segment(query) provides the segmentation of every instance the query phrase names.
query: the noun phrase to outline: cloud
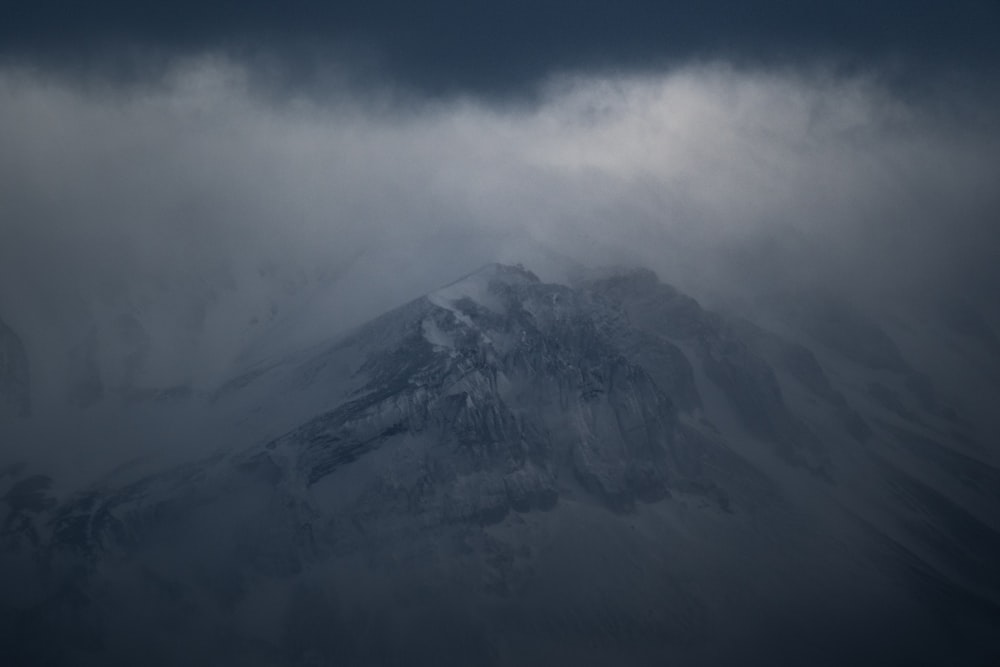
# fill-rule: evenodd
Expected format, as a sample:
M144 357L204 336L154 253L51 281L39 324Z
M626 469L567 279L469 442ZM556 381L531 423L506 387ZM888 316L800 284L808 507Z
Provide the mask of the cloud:
M158 7L116 0L98 0L83 6L67 0L19 0L10 8L0 29L0 57L78 72L88 71L130 80L144 79L177 56L224 52L253 66L266 62L283 70L282 79L313 80L334 60L348 60L369 75L428 93L464 91L504 95L529 88L558 72L635 71L719 58L756 65L834 59L858 67L896 63L911 77L921 78L929 68L954 68L995 74L1000 56L995 34L1000 23L1000 5L989 0L962 0L945 4L891 0L873 3L856 0L819 0L807 4L784 1L752 4L737 0L704 0L697 2L551 0L487 2L373 0L365 3L254 0L238 3L208 3L182 0Z
M998 203L991 178L998 170L1000 139L989 98L943 83L949 98L906 96L873 75L847 75L818 67L759 69L714 63L646 75L552 77L535 104L497 105L476 98L412 99L401 105L392 88L359 92L347 79L332 83L322 98L278 94L261 86L243 64L222 58L186 60L158 84L134 88L73 83L29 69L7 68L0 77L0 315L29 339L40 375L66 350L95 335L106 367L120 368L122 316L135 318L150 332L153 354L145 370L148 383L216 381L284 321L303 341L354 324L494 259L523 259L543 271L557 253L588 264L643 263L695 293L754 291L810 283L881 299L943 283L993 285Z

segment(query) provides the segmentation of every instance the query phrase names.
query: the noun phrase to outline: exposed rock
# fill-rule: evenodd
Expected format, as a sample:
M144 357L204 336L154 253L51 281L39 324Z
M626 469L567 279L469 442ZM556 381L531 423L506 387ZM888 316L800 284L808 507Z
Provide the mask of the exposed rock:
M494 265L383 315L337 341L246 370L205 401L205 409L254 428L220 428L222 449L199 460L117 481L113 477L56 501L50 479L16 467L0 468L4 537L35 589L28 602L0 603L0 622L15 618L21 633L0 648L52 664L170 664L180 640L186 664L660 664L669 661L731 665L757 644L775 645L785 661L789 627L804 638L793 662L855 663L870 656L871 627L888 632L882 653L896 657L899 631L923 639L932 612L974 619L961 628L983 628L972 649L994 642L1000 585L990 566L1000 555L995 520L1000 472L954 449L925 423L887 418L886 411L936 405L932 383L902 367L883 338L861 325L862 342L833 341L821 354L809 339L794 341L706 309L646 271L621 272L577 287L543 283L522 268ZM121 407L166 414L203 396L184 390L133 390ZM103 392L93 344L78 354L81 405ZM872 607L855 625L839 621L832 637L822 622Z

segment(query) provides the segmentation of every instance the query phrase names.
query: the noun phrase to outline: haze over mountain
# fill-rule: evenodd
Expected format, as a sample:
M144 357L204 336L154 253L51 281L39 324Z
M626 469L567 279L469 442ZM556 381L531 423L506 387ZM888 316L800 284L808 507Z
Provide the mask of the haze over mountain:
M0 646L5 664L781 664L991 664L997 660L1000 343L1000 96L1000 3L702 2L365 3L173 3L162 7L15 1L0 22Z
M165 448L187 438L184 463L132 461L70 488L35 462L5 468L4 569L6 652L22 664L523 664L550 662L660 664L665 659L704 664L937 662L974 665L1000 656L1000 582L995 564L1000 556L1000 472L973 416L908 360L884 329L849 304L788 298L771 310L783 334L704 309L645 269L578 276L573 286L544 282L523 267L491 265L319 346L258 362L207 394L180 387L105 395L97 382L75 397L84 424L97 413L116 426L132 418L137 438L162 428ZM985 338L975 357L995 370L1000 359ZM49 425L20 423L22 437L34 444ZM969 327L955 327L940 341L969 343Z

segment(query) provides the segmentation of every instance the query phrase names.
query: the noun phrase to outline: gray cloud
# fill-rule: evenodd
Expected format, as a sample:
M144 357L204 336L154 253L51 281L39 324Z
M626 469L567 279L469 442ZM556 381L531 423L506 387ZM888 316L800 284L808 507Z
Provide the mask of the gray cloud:
M155 351L144 371L148 383L214 382L244 355L258 355L291 336L299 345L357 322L493 259L517 260L558 275L556 253L589 264L642 262L688 290L705 295L752 296L753 290L808 283L884 299L945 283L991 285L998 205L991 178L997 171L1000 139L987 97L942 84L951 98L905 97L873 75L847 76L819 68L768 70L704 64L647 76L552 78L537 104L503 108L468 98L398 104L389 89L359 93L347 83L318 99L268 95L241 64L219 59L195 59L175 68L161 84L140 88L73 85L23 69L5 69L0 77L0 314L29 339L39 373L58 386L59 355L40 352L67 349L96 330L104 365L122 376L120 321L124 313L143 322Z

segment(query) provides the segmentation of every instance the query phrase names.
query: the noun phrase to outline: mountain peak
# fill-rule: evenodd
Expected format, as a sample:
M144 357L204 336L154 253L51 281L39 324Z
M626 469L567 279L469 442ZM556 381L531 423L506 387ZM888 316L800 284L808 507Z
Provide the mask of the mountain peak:
M469 300L494 312L503 313L505 309L499 298L497 285L514 286L521 286L540 283L539 278L521 265L508 265L497 263L491 263L427 295L428 300L436 306L454 311L459 302Z
M435 293L462 285L481 285L496 281L508 284L528 284L541 282L537 275L520 264L506 264L498 262L491 262L447 285L434 292Z
M991 567L1000 553L996 522L1000 471L960 451L963 424L938 407L922 408L927 389L906 369L893 369L845 345L816 348L701 306L645 269L607 271L575 286L541 280L520 265L491 264L384 314L343 338L233 379L212 403L206 436L227 446L216 454L139 476L126 472L62 500L49 492L50 476L0 466L0 513L6 542L29 570L2 578L36 582L40 594L23 613L34 622L14 649L41 654L66 624L89 629L94 608L111 610L87 639L126 654L151 638L120 633L134 614L159 619L191 618L190 625L168 636L220 636L258 652L259 608L275 609L270 625L300 631L272 639L273 663L386 664L370 658L384 645L397 647L409 664L542 664L550 653L536 648L537 627L559 627L561 643L604 641L609 657L625 645L638 647L634 664L658 664L676 652L704 664L733 664L744 626L785 652L785 636L763 636L756 628L783 627L788 608L817 610L802 625L804 662L815 662L811 648L842 644L851 663L851 632L864 632L863 655L871 654L868 616L860 629L838 624L831 639L821 619L851 617L858 608L886 609L885 651L896 652L898 631L928 640L913 653L948 645L952 632L894 612L936 613L940 598L969 618L969 652L995 648L1000 591ZM478 609L468 647L456 646L453 622ZM72 606L46 592L50 580L74 595ZM525 654L496 660L492 647L507 644ZM869 344L863 328L847 326L848 340ZM224 636L217 632L218 609L230 609ZM65 647L65 665L91 649ZM344 629L330 645L308 643L325 641L333 627ZM715 654L720 643L733 642L733 653ZM397 627L417 627L415 635L399 636ZM49 579L61 567L66 584ZM427 652L410 660L414 644Z

